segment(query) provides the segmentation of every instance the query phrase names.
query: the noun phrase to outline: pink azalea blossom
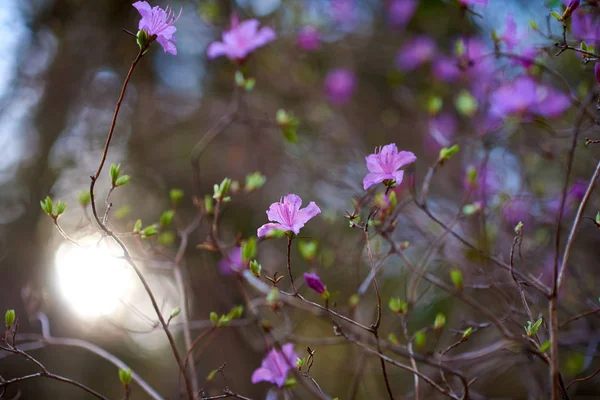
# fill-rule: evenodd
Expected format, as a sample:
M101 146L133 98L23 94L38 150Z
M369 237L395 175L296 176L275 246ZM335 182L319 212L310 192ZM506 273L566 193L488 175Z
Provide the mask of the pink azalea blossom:
M400 50L396 58L396 65L399 70L407 72L415 69L431 59L435 53L436 47L435 41L431 38L425 35L421 35L410 40L405 43Z
M437 154L442 147L449 147L452 145L451 140L455 134L457 129L457 121L453 114L447 113L443 113L431 118L428 125L429 129L428 134L425 138L425 145L427 149Z
M528 117L534 114L549 118L559 117L570 106L571 102L570 98L553 88L538 83L530 77L526 76L522 76L513 81L502 86L492 93L490 101L491 103L491 114L500 117L511 115L519 115Z
M222 33L222 42L216 41L210 44L207 50L207 55L211 60L220 56L225 56L231 60L236 62L240 62L244 60L256 49L262 47L276 39L276 35L272 28L268 27L263 27L258 30L260 22L254 19L239 22L237 16L234 14L231 19L231 29Z
M181 14L181 10L176 19L173 10L168 7L164 10L158 6L152 7L145 1L138 1L132 5L138 10L142 17L138 26L138 30L145 30L148 34L150 38L153 38L163 47L164 51L176 55L177 51L175 44L175 39L173 36L177 29L173 26Z
M298 357L294 350L294 345L289 343L281 346L281 352L273 348L263 359L260 367L253 372L251 379L253 384L264 381L276 384L280 389L284 385L289 371L296 365L296 361Z
M311 25L307 25L301 29L296 38L298 46L302 49L306 51L314 51L318 49L321 45L320 34L317 28Z
M600 39L600 19L596 16L590 13L579 11L572 15L571 20L571 29L572 33L577 39L586 41L589 43Z
M413 16L417 8L418 4L418 0L393 0L389 3L388 10L388 14L387 18L389 24L395 27L399 27L403 28L407 25Z
M314 202L310 202L307 207L300 209L303 200L298 196L294 194L289 194L281 199L280 202L273 203L266 212L269 220L274 223L268 223L260 227L257 232L257 237L262 237L267 235L274 230L280 230L288 232L292 232L297 235L302 227L311 219L321 212L319 208Z
M505 43L508 50L512 50L518 45L520 38L518 34L517 27L516 23L512 14L508 14L506 18L505 24L505 28L503 34L499 38L499 40Z
M348 102L352 97L354 93L356 84L356 78L353 72L346 69L335 69L328 73L325 79L325 89L326 95L330 102L340 105Z
M304 273L303 276L308 287L320 294L324 293L326 289L326 287L322 282L320 278L317 274L313 273Z
M222 258L219 263L219 268L221 273L225 275L230 275L235 272L239 272L246 267L243 262L242 255L241 247L236 246L228 252L226 257Z
M396 144L392 143L375 150L375 152L366 157L366 163L369 173L363 178L363 186L365 190L371 186L382 182L386 180L394 180L398 186L402 181L404 173L400 168L416 161L416 157L412 152L406 151L398 151Z

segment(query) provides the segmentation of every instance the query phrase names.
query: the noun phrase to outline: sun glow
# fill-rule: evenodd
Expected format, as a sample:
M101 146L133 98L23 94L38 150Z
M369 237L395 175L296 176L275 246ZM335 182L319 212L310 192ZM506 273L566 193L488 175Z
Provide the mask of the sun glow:
M109 248L101 245L97 245L96 241L83 242L82 247L67 243L62 244L56 253L55 262L59 290L72 309L81 317L91 318L108 315L114 313L122 302L127 300L132 293L135 276L126 263L113 255Z

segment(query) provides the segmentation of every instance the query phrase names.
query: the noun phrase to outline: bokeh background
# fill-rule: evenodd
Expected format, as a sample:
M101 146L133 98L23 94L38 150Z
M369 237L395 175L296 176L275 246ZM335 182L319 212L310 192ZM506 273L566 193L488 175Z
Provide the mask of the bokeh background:
M490 31L503 32L507 15L512 13L525 43L537 49L538 60L564 76L564 81L539 71L545 83L579 100L596 87L591 64L583 65L579 56L569 52L554 58L554 42L533 31L528 21L534 21L544 33L560 34L560 24L548 18L550 7L542 1L492 0L468 14L453 1L421 0L414 12L394 11L394 1L274 0L204 0L172 2L171 7L184 10L177 24L178 56L171 56L155 45L134 73L121 112L107 162L119 162L132 181L113 195L112 225L119 231L130 231L138 217L150 225L169 207L168 190L177 187L186 193L178 218L188 222L196 213L192 197L212 193L212 185L226 177L242 181L247 174L258 170L268 178L266 186L254 194L234 196L221 219L221 236L232 245L238 235L248 237L267 220L264 209L290 191L319 204L324 213L308 225L305 233L319 242L318 258L308 262L294 249L295 270L317 270L330 288L340 292L337 306L342 312L368 272L361 233L349 228L343 212L352 209L351 197L363 192L364 158L374 147L393 142L419 156L413 170L418 185L444 145L460 143L461 151L437 173L430 194L430 207L447 221L465 204L465 172L470 166L487 171L490 189L485 213L460 222L456 228L480 247L507 260L517 221L527 224L520 268L548 282L555 230L556 200L561 191L573 123L579 112L576 102L558 118L511 119L493 129L482 128L460 92L473 89L469 80L440 81L427 61L409 71L399 60L399 49L417 35L429 35L437 46L426 59L452 55L457 37L478 38L485 54L495 50ZM77 193L86 189L98 163L122 81L138 49L134 39L121 29L136 30L139 16L128 1L2 0L0 7L0 277L0 309L16 308L22 333L39 333L39 323L27 319L40 309L48 315L53 336L81 338L96 343L123 359L167 398L177 398L177 370L163 332L155 328L155 316L140 285L128 269L110 256L112 249L89 228L89 211L78 206ZM248 74L256 79L254 91L243 94L241 117L216 137L200 158L201 189L193 188L190 149L228 112L233 94L235 67L225 59L207 60L205 48L227 28L233 9L244 19L254 17L277 31L277 40L249 57ZM264 398L269 385L251 385L250 376L265 354L265 342L256 326L223 329L208 342L197 363L200 378L226 362L227 383L232 390L254 398ZM479 378L472 391L483 398L545 398L546 366L518 352L502 350L481 360L457 365ZM218 255L195 248L208 236L205 225L192 234L185 261L192 321L205 321L212 310L222 313L243 302L232 277L219 273ZM502 315L511 310L523 326L528 318L518 314L518 294L506 276L450 238L431 259L431 271L446 277L448 268L462 268L476 299ZM318 357L312 372L327 393L346 399L357 366L365 364L356 399L385 398L377 359L365 358L350 345L325 346L315 341ZM590 220L583 220L561 303L561 319L598 306L598 230ZM46 346L33 352L50 370L82 382L114 399L123 395L115 367L98 357L77 348ZM596 314L569 327L561 337L563 374L569 380L598 368L599 321ZM172 258L177 244L150 242L132 244L166 313L179 304L173 276L163 265ZM459 330L483 319L448 296L423 285L409 325L412 331L432 322L436 313L445 312L450 328ZM411 242L410 256L419 260L441 229L410 203L400 212L397 239ZM41 378L19 386L23 399L88 399L78 390ZM269 316L307 341L296 346L300 352L312 338L334 336L329 324L292 311L290 321ZM98 249L85 251L67 244L38 205L47 194L69 203L60 223L71 236ZM389 258L382 273L383 297L404 296L411 276L398 259ZM490 82L524 73L507 58L491 56L481 65L480 78ZM261 244L258 258L270 273L285 271L285 242L271 241ZM590 178L599 150L580 143L573 170L573 185ZM325 84L328 73L337 69L349 70L354 80L346 98L335 100ZM291 110L301 122L296 143L287 142L274 121L279 108ZM11 378L33 370L22 359L0 355L0 375ZM394 392L411 394L412 376L392 368ZM600 396L598 377L580 385L572 393L582 399ZM374 297L368 292L355 315L366 324L373 316ZM308 24L320 32L314 49L299 37ZM399 332L399 321L385 312L383 332ZM530 292L535 315L546 313L544 300ZM586 119L580 138L598 133L597 125ZM595 190L585 215L594 217L599 205ZM499 339L497 333L481 330L482 345ZM457 336L450 329L440 340L448 346ZM201 381L209 394L223 385ZM98 192L106 194L109 178L104 174ZM443 101L440 109L431 110L432 96ZM397 191L401 199L411 199L406 186ZM148 398L141 390L134 388L132 399ZM574 204L569 204L565 219L571 221ZM383 254L384 243L375 240L374 247ZM432 342L427 351L443 349ZM309 396L300 390L295 398Z

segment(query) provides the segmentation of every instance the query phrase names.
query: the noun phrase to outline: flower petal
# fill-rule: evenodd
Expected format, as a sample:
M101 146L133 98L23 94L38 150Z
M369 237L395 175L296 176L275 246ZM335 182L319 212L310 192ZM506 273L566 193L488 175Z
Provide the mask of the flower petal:
M260 227L257 231L257 237L263 237L267 235L274 230L289 230L288 228L278 223L267 223Z
M395 171L393 174L396 185L400 185L402 183L404 174L404 171L400 170L399 171Z
M383 173L383 170L379 161L379 158L377 154L371 154L366 157L365 158L367 167L369 171L369 172L376 173Z
M296 235L298 234L300 229L305 225L305 223L321 212L320 208L313 202L310 202L307 207L298 211L295 216L292 229Z
M214 42L209 45L209 46L207 50L207 55L209 59L213 59L226 54L227 50L227 47L224 43L220 42Z
M159 35L156 40L163 48L165 53L170 53L174 55L177 55L177 49L174 43L170 42L167 38L161 35Z
M276 222L280 224L286 225L287 223L283 217L283 216L282 212L285 210L282 210L283 206L282 203L276 202L277 203L272 203L267 211L266 211L269 221Z
M252 42L252 48L255 49L263 46L275 40L277 36L273 29L269 27L262 27L256 34Z
M388 179L388 175L383 173L369 173L364 177L363 182L363 186L364 190L368 189L371 186L382 182L386 179Z
M286 196L284 196L283 200L283 204L291 204L294 208L295 210L299 210L302 204L302 200L298 195L294 194L289 194Z
M138 11L143 18L146 18L151 17L152 13L152 9L148 2L144 1L136 1L138 2L132 4Z
M251 380L252 383L255 384L262 381L273 382L274 382L274 378L272 372L268 369L264 368L260 368L256 369L252 375Z
M400 151L395 157L393 166L395 170L400 168L408 164L415 162L417 158L416 157L413 152L405 151Z

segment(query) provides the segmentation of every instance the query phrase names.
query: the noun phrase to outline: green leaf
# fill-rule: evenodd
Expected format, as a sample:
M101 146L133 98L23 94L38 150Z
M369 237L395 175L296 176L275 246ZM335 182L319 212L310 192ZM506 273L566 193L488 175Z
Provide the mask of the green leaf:
M244 89L248 92L252 91L255 86L256 82L257 81L253 78L248 78L244 84Z
M598 212L595 218L595 222L598 224L600 224L600 212Z
M16 319L16 314L14 309L10 309L6 311L5 316L5 325L7 329L10 329L11 327L14 323Z
M211 370L207 377L206 380L209 382L213 380L215 376L218 371L218 369Z
M434 323L434 329L439 331L440 330L445 326L446 322L446 318L444 314L440 313L439 312L436 316Z
M132 377L131 371L128 367L127 369L119 368L118 374L120 380L123 385L127 386L131 383Z
M551 342L548 340L547 340L539 346L539 351L542 353L546 352L550 347L551 346Z
M40 201L40 204L43 211L47 214L51 216L52 216L53 209L53 205L52 200L48 195L43 201Z
M131 177L128 175L121 175L123 176L119 176L114 183L115 188L116 187L120 187L125 185L130 181Z
M115 186L116 182L120 175L120 164L118 164L112 163L110 167L109 173L110 175L112 185Z
M391 311L398 314L406 314L408 311L408 304L404 301L399 298L390 298L388 305Z
M471 326L464 331L462 336L462 340L467 340L470 336L471 335L473 330Z
M241 318L242 314L243 316L244 307L243 305L239 305L234 307L230 310L230 311L227 316L230 319L236 319Z
M170 318L174 318L180 314L181 310L181 308L180 307L175 307L171 312L170 314Z
M585 41L582 41L580 44L580 49L583 51L588 51L588 47Z
M266 298L267 302L271 303L276 302L279 298L279 290L278 292L277 288L273 287L270 291Z
M437 96L432 96L428 99L427 104L427 111L428 111L430 115L435 115L439 113L443 106L443 101L441 97Z
M464 116L468 117L472 117L477 112L478 108L478 103L476 99L466 90L462 90L459 94L455 100L455 106L458 112Z
M204 204L205 212L208 214L213 214L214 212L214 204L213 199L210 195L206 194L204 198ZM217 185L214 186L217 187Z
M89 190L82 190L84 191L80 191L77 196L79 204L83 207L85 207L90 204L91 200L91 196Z
M211 312L210 315L210 320L214 326L216 326L218 322L219 318L218 314L215 312Z
M139 219L135 222L133 229L133 232L138 233L136 232L141 232L142 228L142 221L143 220Z
M127 205L124 205L120 207L115 211L115 217L120 220L126 218L131 212L131 207Z
M250 237L249 239L243 242L241 248L242 254L242 258L244 265L250 261L250 260L256 256L257 250L257 239L254 237Z
M399 345L399 341L396 335L393 332L388 334L388 341L389 341L393 344L397 346Z
M54 214L56 216L63 214L67 206L67 204L59 200L55 207Z
M240 87L243 87L245 83L245 79L242 72L238 70L236 72L234 77L236 85Z
M481 203L479 202L474 202L476 203L464 205L462 210L463 214L467 216L473 215L480 211L481 209Z
M560 14L557 12L553 11L549 14L553 17L558 21L562 22L562 18L561 14Z
M450 159L453 155L457 153L460 149L459 145L455 144L448 148L442 148L440 151L439 156L439 160L442 161Z
M463 284L463 278L462 273L460 270L456 269L452 269L450 272L450 278L454 285L458 290L462 290Z
M524 225L522 221L519 221L517 225L515 226L514 230L516 234L520 234L522 232Z
M158 243L163 246L168 246L172 245L175 241L175 233L171 231L163 231L158 237Z
M425 332L421 331L419 331L415 333L414 338L414 342L417 348L417 349L421 349L425 346L426 342L426 336Z
M261 274L262 266L256 261L258 260L252 260L250 263L250 270L254 276L255 275L256 277L260 277L260 272Z
M149 237L156 235L158 232L157 228L153 225L150 225L142 230L142 237L148 238Z
M318 242L315 240L298 240L298 248L303 259L307 261L312 261L316 258L318 247Z
M466 47L464 41L461 39L459 39L455 41L454 50L455 55L458 57L460 57L465 54L466 50Z
M176 205L183 199L184 195L184 191L180 189L175 189L175 188L170 190L169 195L170 199L174 206L175 205Z
M297 382L295 378L287 378L283 386L285 388L293 388L295 387Z
M161 227L165 227L169 226L172 222L175 214L173 210L165 210L161 215L159 221L159 223Z
M245 185L245 190L246 192L250 192L259 189L264 185L266 181L266 177L259 172L255 172L246 176Z

